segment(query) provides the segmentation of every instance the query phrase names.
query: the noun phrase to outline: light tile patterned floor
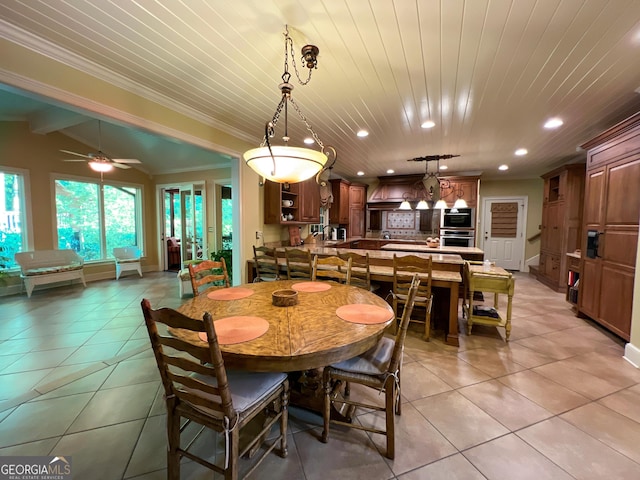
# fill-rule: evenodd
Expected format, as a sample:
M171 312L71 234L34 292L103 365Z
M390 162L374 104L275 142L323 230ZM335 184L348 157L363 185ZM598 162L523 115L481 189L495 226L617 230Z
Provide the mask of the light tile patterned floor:
M555 293L524 274L517 274L511 343L505 343L497 329L477 325L470 337L462 332L460 349L445 345L438 336L427 344L411 331L406 344L403 377L403 415L396 418L397 431L396 460L384 458L384 439L361 431L332 427L329 444L319 442L321 418L291 407L289 455L285 460L273 454L252 478L310 480L331 478L354 479L572 479L640 479L640 371L623 360L623 342L591 323L574 317L562 294ZM72 455L76 479L165 479L165 409L158 375L138 305L144 296L155 306L177 307L181 302L174 273L155 273L100 282L36 291L30 300L25 295L0 298L0 455ZM213 459L220 457L221 445L215 435L206 435L197 441L197 448ZM183 479L211 478L210 472L189 461L182 468ZM382 425L380 414L362 413L357 422ZM379 395L354 387L353 394L381 400Z

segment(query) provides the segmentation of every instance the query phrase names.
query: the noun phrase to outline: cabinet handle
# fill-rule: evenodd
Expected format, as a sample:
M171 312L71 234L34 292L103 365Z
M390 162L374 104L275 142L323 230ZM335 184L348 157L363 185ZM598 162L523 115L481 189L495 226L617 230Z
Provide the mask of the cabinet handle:
M595 256L599 258L603 258L603 257L600 253L604 251L604 242L605 236L604 238L605 233L604 231L600 231L598 232Z

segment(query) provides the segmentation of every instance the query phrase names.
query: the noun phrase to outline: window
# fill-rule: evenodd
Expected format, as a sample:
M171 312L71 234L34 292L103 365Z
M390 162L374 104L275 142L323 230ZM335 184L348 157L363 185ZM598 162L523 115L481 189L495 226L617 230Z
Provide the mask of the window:
M27 172L22 170L0 167L0 269L17 268L14 257L15 253L28 250L27 211L25 205L27 195L28 179Z
M63 249L71 248L79 253L87 262L113 258L113 247L137 246L142 249L142 191L140 187L111 184L101 184L83 181L55 179L55 188L58 248Z

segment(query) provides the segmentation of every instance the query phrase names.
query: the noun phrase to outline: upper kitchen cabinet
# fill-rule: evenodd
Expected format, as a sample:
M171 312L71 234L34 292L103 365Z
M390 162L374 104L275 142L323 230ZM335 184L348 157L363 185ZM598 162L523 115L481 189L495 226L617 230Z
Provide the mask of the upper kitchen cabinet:
M350 200L349 195L351 182L341 179L332 179L330 181L332 188L333 202L330 208L329 217L329 223L334 224L341 224L345 225L349 223L350 207Z
M316 181L315 177L314 177L299 184L300 206L300 221L306 223L319 223L320 219L320 187Z
M478 186L479 176L466 176L464 177L442 177L440 183L440 198L445 201L449 207L453 207L454 203L460 198L466 201L469 208L476 208L478 195Z
M367 186L363 184L351 184L349 187L349 218L348 237L365 237L365 217L366 195L366 190Z
M319 188L314 177L301 183L284 184L276 183L269 180L265 181L264 190L264 224L272 224L313 223L319 223L320 213L320 197Z

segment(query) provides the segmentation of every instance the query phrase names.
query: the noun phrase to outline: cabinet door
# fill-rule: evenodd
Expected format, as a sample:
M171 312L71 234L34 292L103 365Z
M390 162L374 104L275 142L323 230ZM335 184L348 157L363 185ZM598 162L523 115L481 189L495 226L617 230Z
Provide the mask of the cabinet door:
M319 223L320 217L320 193L319 186L314 177L299 183L299 216L301 222L314 223Z
M564 211L564 205L561 201L560 203L551 203L546 206L547 214L547 247L551 252L558 253L566 253L561 251L563 235L564 235L563 215Z
M350 209L349 230L349 237L364 237L365 233L364 224L364 217L365 209L358 207Z
M364 209L366 201L366 187L363 185L351 185L349 188L349 202L350 208L360 208Z

